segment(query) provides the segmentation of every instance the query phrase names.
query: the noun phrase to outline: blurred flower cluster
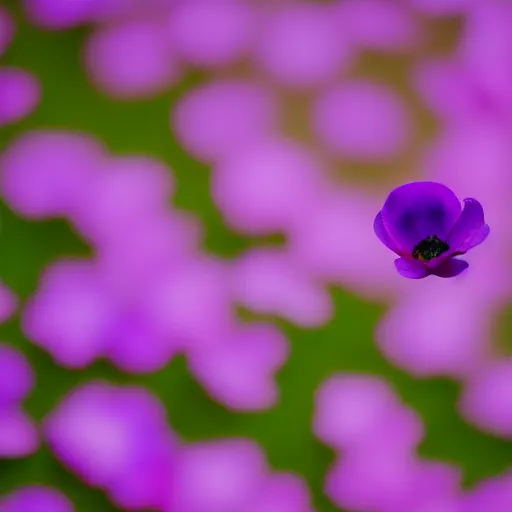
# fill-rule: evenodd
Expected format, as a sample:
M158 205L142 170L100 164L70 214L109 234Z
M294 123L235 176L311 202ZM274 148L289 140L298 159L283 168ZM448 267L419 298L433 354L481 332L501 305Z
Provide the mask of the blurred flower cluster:
M83 45L83 66L93 86L114 101L130 102L151 98L177 87L196 71L206 78L183 92L170 106L169 133L196 160L209 166L212 199L229 228L241 235L258 238L279 234L286 240L280 247L260 243L229 260L206 251L200 219L173 204L178 183L167 163L146 155L116 155L92 135L64 130L39 129L25 132L13 140L0 156L0 197L11 210L31 221L64 218L92 249L90 258L55 260L41 273L36 292L19 307L21 329L28 340L50 354L58 366L80 371L101 358L128 374L148 374L165 368L176 354L185 355L191 373L213 400L236 412L266 411L280 402L276 376L294 349L276 318L310 331L329 324L335 312L329 286L340 286L365 299L385 301L389 307L374 332L377 347L390 362L415 377L447 376L461 382L460 414L478 428L503 438L512 439L512 361L497 354L491 340L497 310L506 307L512 295L510 218L512 107L512 4L507 0L333 0L329 2L234 0L22 0L23 9L30 23L43 30L59 31L89 26ZM101 380L85 382L69 392L39 426L21 408L36 378L22 352L5 343L0 344L0 458L25 457L46 442L60 462L88 485L102 490L119 510L153 510L167 512L312 512L314 505L304 478L272 469L258 443L242 437L188 443L174 431L159 400L143 387L115 385ZM505 512L512 502L512 475L501 475L462 491L459 467L419 457L416 449L425 436L423 422L384 379L364 374L340 373L319 384L311 430L337 454L336 462L325 477L325 492L339 508L364 512ZM410 93L439 121L440 129L418 150L409 174L391 175L386 184L393 189L405 177L446 183L460 198L475 196L483 203L491 233L487 243L470 254L471 270L451 280L431 278L410 282L397 275L390 254L373 234L373 220L387 194L385 189L356 185L336 172L343 165L393 166L417 145L417 126L409 104L392 86L358 72L367 55L410 57L405 77ZM34 111L42 93L36 79L25 71L3 66L0 61L0 126L16 122ZM1 498L0 512L71 512L73 505L59 490L33 485ZM435 56L422 50L432 37L427 24L455 16L463 21L459 39L446 55ZM12 15L0 6L0 57L16 33ZM6 321L19 306L13 292L0 283L0 322ZM264 320L241 320L240 306Z

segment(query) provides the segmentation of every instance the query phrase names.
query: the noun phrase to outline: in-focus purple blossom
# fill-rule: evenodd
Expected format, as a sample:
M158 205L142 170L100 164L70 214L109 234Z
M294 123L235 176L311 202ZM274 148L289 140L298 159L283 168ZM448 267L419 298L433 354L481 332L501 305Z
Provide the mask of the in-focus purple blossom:
M32 486L19 489L4 498L0 499L0 512L74 512L74 508L70 500L63 494L54 488L42 486Z
M389 194L382 210L377 214L374 223L375 233L384 245L400 256L395 262L396 269L402 276L412 279L419 279L432 275L445 278L456 277L470 265L464 260L460 260L455 256L463 255L486 239L491 229L485 222L483 208L477 200L472 198L465 199L463 210L458 199L448 187L435 182L416 182L400 186Z

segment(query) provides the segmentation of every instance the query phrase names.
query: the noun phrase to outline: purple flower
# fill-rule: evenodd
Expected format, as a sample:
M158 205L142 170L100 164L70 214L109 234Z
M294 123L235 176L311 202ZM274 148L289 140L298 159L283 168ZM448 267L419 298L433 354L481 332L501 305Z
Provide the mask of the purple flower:
M39 445L39 437L35 426L32 421L21 408L21 404L33 388L35 377L27 360L19 351L6 344L0 343L0 458L17 458L27 456L35 452Z
M14 21L12 17L8 11L4 7L0 7L0 56L2 56L5 51L10 44L14 36L16 29Z
M93 381L73 390L45 420L44 431L50 446L59 459L89 485L103 489L120 509L136 510L141 509L161 510L167 500L168 486L178 446L173 433L168 425L162 404L145 389L137 387L117 386L101 381Z
M374 231L383 244L401 257L395 260L395 267L402 276L412 279L419 279L432 275L445 278L453 277L464 271L469 265L466 261L454 258L467 252L484 241L490 232L489 226L485 223L483 208L476 199L466 197L462 211L460 201L448 187L434 182L415 182L398 187L390 193L382 209L375 218Z
M0 510L3 512L23 512L27 511L34 512L72 512L74 508L70 501L60 492L50 487L38 486L33 486L20 489L8 496L1 504Z
M17 308L18 300L14 293L0 280L0 324L5 322L13 315Z
M494 435L509 439L512 437L512 395L510 386L512 382L512 361L509 357L492 361L486 363L468 379L459 404L459 410L464 418L478 428Z
M253 512L268 512L272 511L289 512L312 512L308 487L301 478L291 473L274 473L269 466L263 451L255 442L244 438L230 438L196 443L183 447L169 486L169 502L165 512L232 512L236 511Z
M39 104L41 96L41 87L37 78L30 73L22 69L10 67L2 67L0 70L0 126L3 126L18 122L31 114Z

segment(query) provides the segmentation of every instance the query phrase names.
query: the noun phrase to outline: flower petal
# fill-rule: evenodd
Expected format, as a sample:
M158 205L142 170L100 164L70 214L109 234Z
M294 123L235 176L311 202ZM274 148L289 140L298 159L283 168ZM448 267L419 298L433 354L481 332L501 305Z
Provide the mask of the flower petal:
M458 252L463 253L483 242L490 232L489 226L485 224L483 206L475 199L467 197L464 201L464 206L463 210L449 234L447 242L449 244L451 253Z
M401 247L410 254L417 244L429 236L437 235L440 239L445 240L460 214L462 205L452 191L447 187L441 184L433 182L414 182L399 187L392 191L388 197L382 210L383 222L390 236Z
M377 236L383 244L398 255L400 255L404 252L399 249L398 245L392 238L389 234L383 222L382 212L379 212L375 218L373 228L374 226L374 231Z
M444 278L449 278L457 276L470 266L467 261L461 260L454 258L450 258L437 267L430 271L436 276Z
M397 271L404 277L411 279L421 279L430 275L429 269L425 267L422 263L410 259L404 258L399 258L394 261Z

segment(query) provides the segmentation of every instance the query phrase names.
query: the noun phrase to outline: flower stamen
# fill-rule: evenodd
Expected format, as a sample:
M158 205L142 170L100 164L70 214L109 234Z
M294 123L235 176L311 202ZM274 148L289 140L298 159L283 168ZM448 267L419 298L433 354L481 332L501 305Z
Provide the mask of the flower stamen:
M429 236L416 245L413 251L412 256L416 259L423 261L429 261L439 256L443 253L449 250L449 245L445 242L443 240L439 239L437 235L432 235L434 236Z

